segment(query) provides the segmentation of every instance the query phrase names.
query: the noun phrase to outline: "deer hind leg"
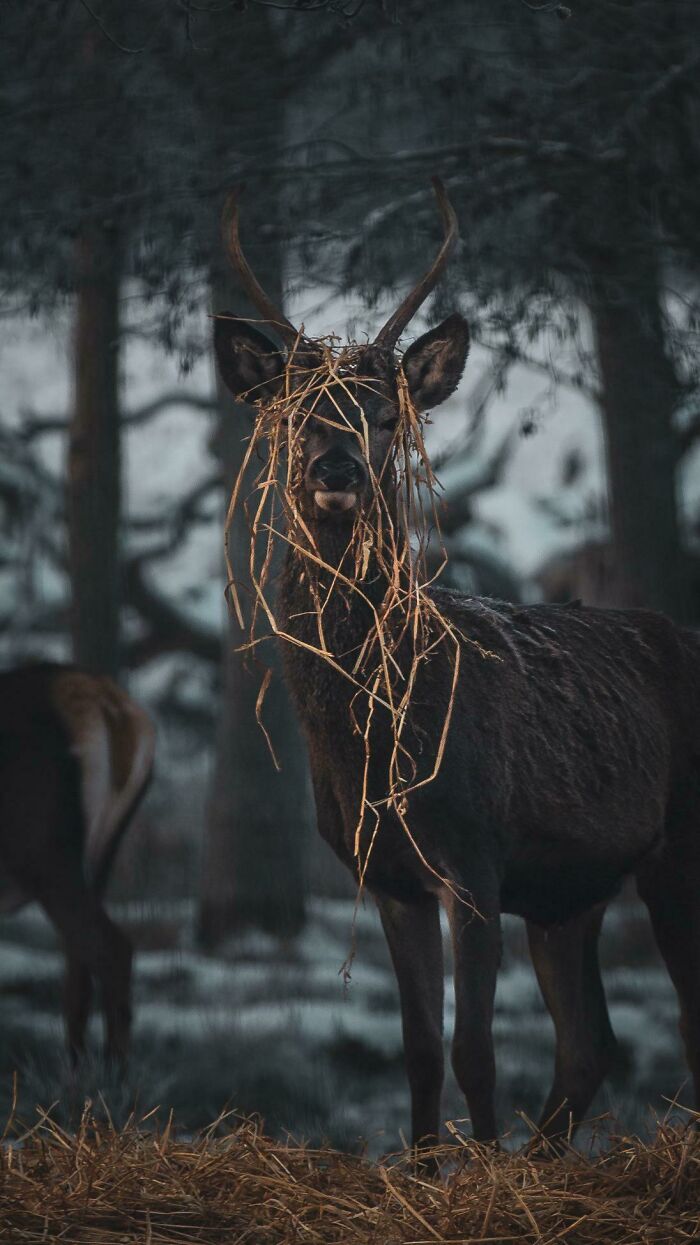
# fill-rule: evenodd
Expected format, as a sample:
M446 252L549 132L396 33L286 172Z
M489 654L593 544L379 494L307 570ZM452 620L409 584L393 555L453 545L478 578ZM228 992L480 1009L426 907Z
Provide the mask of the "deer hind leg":
M542 994L555 1026L556 1044L554 1081L540 1119L540 1134L551 1140L571 1136L584 1116L614 1059L616 1043L610 1022L599 968L598 941L606 905L599 906L556 929L545 930L528 922L527 929L531 956Z
M126 1058L130 1026L131 946L129 940L109 918L98 900L83 879L79 861L54 860L50 882L39 883L36 888L37 897L63 939L67 958L67 970L65 1000L67 1036L71 1059L78 1059L84 1048L84 1034L90 1000L90 987L93 980L98 984L105 1025L105 1052L108 1059L123 1068Z
M411 1093L412 1115L412 1140L414 1145L424 1147L435 1144L439 1135L440 1103L444 1072L444 1059L442 1034L443 1014L444 973L438 901L435 896L426 894L415 902L406 903L384 898L376 899L399 986L405 1063Z
M656 941L677 993L680 1009L680 1031L694 1085L694 1103L696 1110L700 1109L700 889L690 861L686 860L685 869L660 862L639 874L637 880L639 893L648 908Z
M100 939L94 970L99 985L105 1028L105 1054L107 1059L123 1072L126 1064L131 1025L131 997L132 949L130 940L110 919L102 908L98 906Z
M69 1058L74 1068L79 1062L85 1053L85 1034L92 1000L93 984L90 969L73 954L67 952L66 973L64 991L64 1009Z

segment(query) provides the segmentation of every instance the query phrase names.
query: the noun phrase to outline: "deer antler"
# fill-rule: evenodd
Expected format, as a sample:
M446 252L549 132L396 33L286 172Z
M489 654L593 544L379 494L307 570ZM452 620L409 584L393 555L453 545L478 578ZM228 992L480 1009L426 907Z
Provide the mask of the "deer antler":
M382 328L375 339L376 345L392 351L400 335L437 283L444 270L459 235L457 217L440 178L433 176L432 182L443 222L444 236L442 245L432 265L413 289L409 293Z
M222 216L222 233L224 245L229 261L238 275L243 290L268 324L275 330L288 346L292 347L299 339L299 332L277 307L262 288L249 265L242 250L239 235L239 200L244 187L240 186L230 192L226 200Z

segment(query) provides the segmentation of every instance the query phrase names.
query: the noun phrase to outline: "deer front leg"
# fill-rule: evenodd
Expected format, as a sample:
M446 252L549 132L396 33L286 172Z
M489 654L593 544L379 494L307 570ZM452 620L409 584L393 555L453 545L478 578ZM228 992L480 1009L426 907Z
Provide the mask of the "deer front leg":
M332 777L327 767L320 762L311 750L309 758L315 805L318 832L345 866L356 876L355 862L347 846L344 835L344 827L343 812L333 789Z
M436 1144L439 1135L441 1094L444 1072L443 1037L443 961L438 899L426 893L419 900L409 903L377 897L377 903L399 985L405 1064L410 1088L412 1112L412 1143L422 1148Z
M455 1025L452 1049L452 1062L457 1081L466 1098L470 1114L474 1139L481 1142L494 1141L497 1136L494 1102L495 1084L495 1064L492 1031L496 978L501 955L501 932L496 887L490 886L475 890L473 905L446 891L443 898L450 926L454 960Z

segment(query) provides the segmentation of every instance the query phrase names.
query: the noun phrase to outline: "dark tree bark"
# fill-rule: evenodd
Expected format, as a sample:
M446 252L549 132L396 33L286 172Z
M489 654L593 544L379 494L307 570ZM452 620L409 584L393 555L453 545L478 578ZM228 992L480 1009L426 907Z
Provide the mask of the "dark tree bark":
M672 415L679 396L679 385L665 346L658 284L652 267L640 274L640 263L634 273L620 274L629 280L598 281L591 307L601 380L602 410L606 445L617 600L614 604L652 607L665 611L679 621L687 620L690 608L685 559L680 538L676 484L677 447L672 425Z
M213 944L230 931L256 926L283 938L296 934L304 924L307 883L306 848L310 835L311 799L305 751L282 677L276 641L263 644L260 664L235 649L246 639L232 613L228 613L224 637L221 700L214 771L208 818L199 930L204 944ZM230 492L241 465L253 414L249 407L234 402L218 378L221 415L217 439L224 479ZM228 538L237 577L245 583L250 534L241 512L235 518ZM274 674L264 702L263 719L282 769L276 771L265 737L255 717L263 670L269 664ZM255 265L264 286L279 295L279 252L268 245L264 259ZM241 297L219 284L213 300L218 311L232 305L240 310ZM249 619L249 602L244 590L240 596L247 624ZM253 465L251 479L260 467Z
M276 641L262 644L258 661L235 650L246 637L229 613L224 634L221 700L214 771L207 824L200 926L201 938L210 945L231 930L256 926L281 937L293 936L302 926L305 918L306 860L311 802L305 750L280 672ZM271 148L283 137L285 100L290 58L279 29L266 10L256 9L244 14L244 32L232 65L227 49L229 92L216 100L217 111L224 108L235 121L239 143L255 152L260 141L259 117L248 115L259 84L251 79L262 56L276 87L265 108L264 134ZM242 227L246 251L264 287L282 304L282 249L278 241L277 191L260 180L255 187L248 181ZM249 407L236 404L218 380L219 408L218 452L227 491L231 489L242 462L253 413ZM217 239L213 291L213 311L233 308L238 314L259 315L247 305L223 264L222 246ZM244 518L238 515L229 542L238 579L246 582L250 537ZM282 769L277 773L255 714L263 668L270 664L275 672L264 703L263 717ZM249 603L241 592L244 613ZM225 572L222 556L222 590Z
M72 645L74 660L87 670L117 675L120 664L119 603L119 533L121 473L118 384L119 354L119 243L113 231L97 226L85 230L79 240L77 259L79 276L74 337L74 402L69 431L67 478L67 502Z

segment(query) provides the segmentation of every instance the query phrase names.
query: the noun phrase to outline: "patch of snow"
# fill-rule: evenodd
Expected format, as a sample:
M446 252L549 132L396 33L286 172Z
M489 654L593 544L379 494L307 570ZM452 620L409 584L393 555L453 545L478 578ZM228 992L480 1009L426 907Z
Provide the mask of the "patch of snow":
M0 990L9 991L20 983L36 984L54 978L63 971L64 960L61 953L19 944L3 942L0 954Z

